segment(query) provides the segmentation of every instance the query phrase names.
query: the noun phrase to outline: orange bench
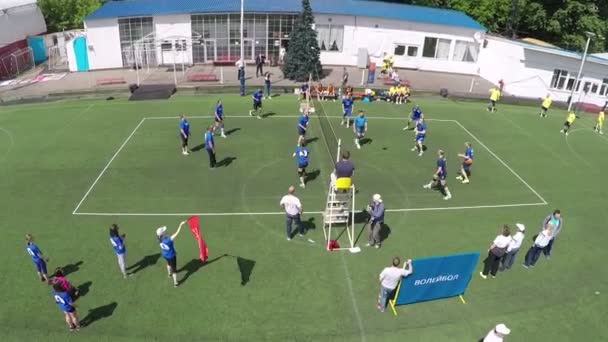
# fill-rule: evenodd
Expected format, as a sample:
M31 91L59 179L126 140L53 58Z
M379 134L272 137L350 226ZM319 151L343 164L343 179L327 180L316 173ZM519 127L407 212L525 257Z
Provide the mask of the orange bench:
M126 81L124 77L112 77L110 78L105 78L97 79L96 83L98 86L103 85L121 84L125 84L127 82Z
M217 81L219 80L215 74L192 74L187 77L188 81L193 82L208 82Z

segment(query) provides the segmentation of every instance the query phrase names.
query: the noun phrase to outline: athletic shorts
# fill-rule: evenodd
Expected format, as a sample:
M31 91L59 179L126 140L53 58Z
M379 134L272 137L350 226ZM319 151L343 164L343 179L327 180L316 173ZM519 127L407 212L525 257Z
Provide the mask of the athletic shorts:
M253 102L253 110L257 110L262 108L262 103L260 102Z
M365 127L356 127L356 134L361 136L365 134Z
M549 109L543 106L541 106L541 110L545 111L549 111L547 110Z
M297 128L298 130L298 135L303 136L307 135L306 134L306 130L298 126Z
M180 134L180 139L183 145L188 145L188 142L189 136L185 137L184 136Z
M497 105L496 104L496 101L494 100L490 100L490 104L493 106Z
M416 139L415 137L416 142L420 142L420 143L424 142L425 138L425 135L416 135Z
M352 109L348 109L344 111L344 116L349 116L349 118L352 114Z
M469 170L472 165L472 163L470 164L468 164L465 162L462 163L462 168L465 170Z
M216 123L223 123L223 117L222 119L218 119L216 116L214 119Z
M309 164L305 164L301 165L298 165L298 174L301 176L306 173L306 169L308 165Z
M563 124L567 127L570 127L571 125L571 123L567 121Z
M411 121L415 122L419 121L420 117L418 116L412 116L411 119Z
M166 257L167 264L170 268L172 273L176 273L176 255L175 257L168 259Z
M64 310L63 311L67 313L72 313L76 311L75 307L71 306L68 309Z
M47 266L45 261L41 259L39 261L35 262L34 263L38 272L45 274L47 274Z

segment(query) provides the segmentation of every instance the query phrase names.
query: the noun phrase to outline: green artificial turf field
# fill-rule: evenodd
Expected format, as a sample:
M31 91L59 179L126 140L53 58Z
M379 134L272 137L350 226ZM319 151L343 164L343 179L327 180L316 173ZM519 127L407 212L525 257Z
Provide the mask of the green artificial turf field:
M401 131L412 105L356 102L355 108L367 110L370 143L355 150L351 131L339 125L339 102L317 104L317 111L325 111L356 166L357 207L362 209L374 193L382 194L387 207L386 224L390 233L380 250L365 248L365 231L357 243L364 248L360 254L324 251L321 214L333 165L317 118L311 118L310 171L316 171L307 188L296 190L304 205L307 237L286 241L279 200L289 185L298 183L292 153L295 146L298 105L294 97L284 95L265 102L266 119L248 118L249 99L224 94L227 139L216 138L218 159L226 165L209 171L205 150L182 156L179 152L176 115L188 113L193 133L191 147L201 144L204 126L209 124L216 96L176 97L167 101L140 102L88 100L0 107L0 180L3 233L0 332L3 341L43 340L132 341L168 340L193 341L475 341L500 321L513 329L508 341L601 341L608 335L605 322L608 290L608 270L602 262L608 257L605 202L607 195L603 174L608 168L608 137L592 132L595 117L584 115L576 121L568 137L559 133L566 113L553 109L547 119L538 118L537 108L499 104L499 113L486 113L484 103L431 98L417 99L428 119L427 153L421 157L410 151L413 133ZM472 251L484 252L503 224L526 223L528 233L513 269L493 279L481 280L478 266L465 295L467 305L453 298L398 307L399 316L376 310L379 272L396 256L413 258ZM50 257L49 267L66 266L69 281L85 290L77 302L80 318L90 323L78 333L69 333L46 285L39 282L24 247L24 233L34 234L41 249ZM196 261L197 247L187 228L176 240L180 288L171 287L154 233L156 227L167 225L172 233L179 222L194 213L201 214L202 231L209 246L212 262L203 266ZM542 218L556 208L562 209L565 224L549 261L541 257L535 269L525 269L520 265ZM447 151L451 201L444 201L439 193L421 189L433 172L437 148ZM136 274L123 281L106 233L110 223L117 223L127 235L127 260ZM471 184L464 185L454 180L465 141L472 141L476 155Z

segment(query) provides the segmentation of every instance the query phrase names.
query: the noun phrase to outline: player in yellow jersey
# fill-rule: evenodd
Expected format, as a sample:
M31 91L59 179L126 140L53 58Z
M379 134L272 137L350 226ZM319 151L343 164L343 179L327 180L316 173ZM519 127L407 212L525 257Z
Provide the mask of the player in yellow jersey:
M496 102L499 100L501 93L500 89L497 87L495 87L489 90L490 96L490 103L487 109L487 111L491 112L495 112L497 111L496 106Z
M602 129L605 118L605 113L603 108L598 114L596 126L594 128L595 131L603 135L603 133Z
M568 114L568 116L566 121L564 124L564 128L559 132L565 133L566 137L568 135L568 131L569 131L573 123L576 119L576 113L572 111Z
M542 100L541 111L539 114L543 118L547 116L547 112L550 107L552 103L551 95L549 94L547 94L545 98Z
M396 100L396 86L392 86L389 88L388 95L389 102L395 102Z

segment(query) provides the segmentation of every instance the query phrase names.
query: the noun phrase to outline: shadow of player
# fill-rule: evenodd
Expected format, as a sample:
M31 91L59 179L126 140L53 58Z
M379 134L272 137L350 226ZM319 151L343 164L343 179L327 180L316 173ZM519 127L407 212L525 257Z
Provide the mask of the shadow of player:
M88 326L97 321L108 317L112 316L118 304L116 302L112 302L112 303L94 308L89 310L87 314L81 321L81 326Z

